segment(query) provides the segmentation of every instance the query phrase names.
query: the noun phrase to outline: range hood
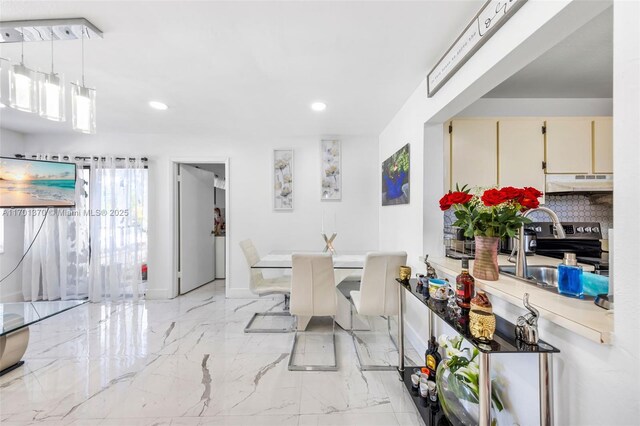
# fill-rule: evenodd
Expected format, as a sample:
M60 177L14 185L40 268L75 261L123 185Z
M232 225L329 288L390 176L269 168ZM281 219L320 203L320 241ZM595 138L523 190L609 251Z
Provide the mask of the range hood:
M613 174L547 174L546 179L545 192L548 194L564 194L587 193L609 193L613 192Z

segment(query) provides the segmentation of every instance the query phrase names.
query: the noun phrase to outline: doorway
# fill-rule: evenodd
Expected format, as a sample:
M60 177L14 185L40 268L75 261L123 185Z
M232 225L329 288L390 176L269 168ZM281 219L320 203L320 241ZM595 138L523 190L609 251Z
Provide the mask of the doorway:
M228 202L227 179L228 171L228 160L202 161L174 161L175 187L174 202L175 206L174 237L175 268L174 295L182 295L216 280L223 280L227 278L228 264L227 258L228 246L227 234L228 226L227 210Z

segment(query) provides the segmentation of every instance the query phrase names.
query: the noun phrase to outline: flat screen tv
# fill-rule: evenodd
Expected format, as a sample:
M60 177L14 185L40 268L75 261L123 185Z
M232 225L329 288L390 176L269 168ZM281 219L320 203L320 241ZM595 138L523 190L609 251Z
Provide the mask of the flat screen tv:
M75 207L76 164L71 163L0 157L0 208L25 208L48 207Z

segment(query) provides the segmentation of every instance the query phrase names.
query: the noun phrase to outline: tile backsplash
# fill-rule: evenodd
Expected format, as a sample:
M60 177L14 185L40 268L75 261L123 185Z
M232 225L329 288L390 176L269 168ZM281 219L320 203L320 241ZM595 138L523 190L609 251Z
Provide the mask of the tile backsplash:
M613 227L613 218L612 195L599 195L592 197L584 195L545 195L545 206L556 212L561 222L563 221L582 222L600 222L603 238L608 240L608 229ZM529 217L534 221L551 221L545 213L534 213ZM596 196L599 201L594 202Z
M545 206L553 210L558 216L560 221L577 222L600 222L603 238L608 240L608 229L613 227L613 220L612 195L601 195L597 196L598 202L593 201L597 199L584 195L547 195L545 198ZM444 221L445 227L449 227L456 220L452 210L444 211ZM529 217L534 221L540 221L547 222L551 219L544 213L534 213Z

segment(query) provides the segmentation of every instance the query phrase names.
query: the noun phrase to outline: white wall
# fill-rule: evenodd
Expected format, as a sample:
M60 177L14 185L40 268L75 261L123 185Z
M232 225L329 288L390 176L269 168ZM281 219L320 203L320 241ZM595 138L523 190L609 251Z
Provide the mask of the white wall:
M638 144L640 103L640 31L637 26L640 18L639 2L616 2L614 17L614 168L616 174L615 221L617 229L625 229L616 233L614 252L615 270L615 343L609 346L596 344L542 319L540 324L542 337L562 350L555 358L555 390L556 424L567 425L637 424L640 397L638 386L639 341L640 331L638 311L639 290L635 279L640 252L637 243L640 233L637 217L640 194L640 153ZM410 211L380 212L380 247L403 240L412 251L422 243L426 252L441 252L442 216L436 200L444 191L442 174L443 138L442 122L458 114L477 100L485 93L604 10L611 3L574 1L545 2L532 0L526 3L474 57L431 99L427 98L424 82L420 85L380 136L380 162L399 145L422 135L425 141L423 160L423 205L412 205ZM536 357L524 355L515 357L503 357L493 364L493 372L500 374L505 383L516 421L523 425L538 424L536 371L538 366ZM407 326L408 336L419 350L425 347L426 334L425 313L419 306L408 303ZM513 321L523 310L493 298L496 313ZM412 174L419 164L412 154ZM595 102L590 107L607 108L605 103ZM423 224L415 223L415 215L423 215ZM409 258L413 260L418 253L412 252ZM412 224L403 224L404 217Z
M343 200L339 202L320 202L320 137L304 137L286 140L266 137L254 140L217 140L205 137L187 136L179 138L167 135L98 134L93 136L77 135L32 135L27 137L26 148L28 152L56 152L94 154L144 155L149 157L149 298L164 298L176 295L170 281L173 274L173 228L174 220L172 159L206 160L210 158L230 158L227 180L230 199L227 209L227 236L230 240L230 270L227 274L230 297L251 297L248 288L248 269L238 244L242 239L251 238L262 255L274 250L302 250L319 249L323 247L320 231L322 209L329 214L337 213L338 227L337 250L370 250L378 247L378 207L380 188L380 179L375 137L343 137ZM295 208L293 212L274 212L272 207L271 175L272 149L292 146L294 150Z
M0 221L4 220L4 253L0 253L0 279L12 270L19 261L23 253L24 245L23 241L24 237L24 218L17 216L2 216L2 210L0 210ZM0 156L4 156L11 157L15 154L23 153L24 139L24 135L10 130L0 128ZM21 280L21 268L18 268L7 280L0 284L0 302L22 301Z

